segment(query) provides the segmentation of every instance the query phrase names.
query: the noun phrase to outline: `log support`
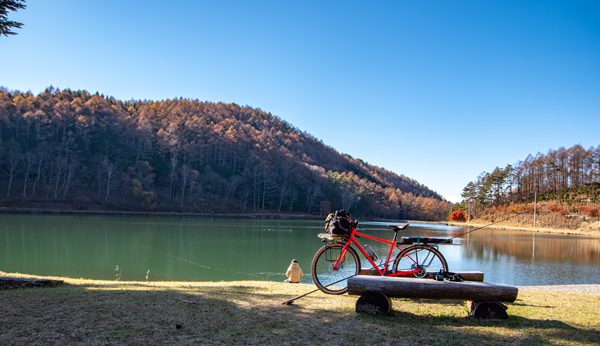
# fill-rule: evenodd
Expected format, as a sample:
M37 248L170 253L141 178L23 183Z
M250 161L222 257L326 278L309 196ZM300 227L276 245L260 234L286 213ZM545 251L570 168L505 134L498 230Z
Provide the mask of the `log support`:
M370 291L362 293L356 303L356 313L364 313L372 315L383 315L388 314L391 310L392 304L390 298L386 295L380 292L376 291Z
M508 315L506 311L507 310L507 306L497 301L467 301L467 309L469 313L469 316L480 319L507 319Z

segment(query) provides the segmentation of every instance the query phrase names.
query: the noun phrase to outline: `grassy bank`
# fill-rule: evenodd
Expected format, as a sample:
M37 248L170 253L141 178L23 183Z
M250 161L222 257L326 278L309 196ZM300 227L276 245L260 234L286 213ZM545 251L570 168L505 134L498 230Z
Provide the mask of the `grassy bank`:
M479 321L468 318L462 302L441 301L429 302L395 299L393 315L383 317L362 316L354 313L356 297L323 295L319 292L288 306L280 303L293 296L311 290L315 286L265 282L120 282L64 279L67 285L61 287L22 289L0 291L0 344L63 343L105 344L110 343L158 343L277 344L281 343L300 344L332 343L383 344L413 343L428 344L591 344L600 340L600 296L589 294L568 294L531 289L521 289L517 302L509 307L510 320L504 321Z

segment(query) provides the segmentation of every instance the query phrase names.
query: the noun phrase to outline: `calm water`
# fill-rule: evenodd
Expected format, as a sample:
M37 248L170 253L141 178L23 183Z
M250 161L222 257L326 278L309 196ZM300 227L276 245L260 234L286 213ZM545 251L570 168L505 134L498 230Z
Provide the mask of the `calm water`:
M307 275L310 271L310 263L315 252L322 244L316 236L322 229L322 221L213 219L149 217L63 216L0 215L0 271L104 279L115 279L115 265L121 267L121 280L143 280L148 270L150 280L283 280L285 270L292 258L297 258ZM459 238L456 245L442 245L440 249L447 259L450 270L483 270L488 281L520 285L582 283L600 283L600 239L484 229ZM462 228L420 224L408 228L403 235L447 237L462 233ZM360 222L362 230L377 236L389 238L393 232L377 230L381 223ZM368 241L383 258L386 249ZM303 278L309 283L310 274Z

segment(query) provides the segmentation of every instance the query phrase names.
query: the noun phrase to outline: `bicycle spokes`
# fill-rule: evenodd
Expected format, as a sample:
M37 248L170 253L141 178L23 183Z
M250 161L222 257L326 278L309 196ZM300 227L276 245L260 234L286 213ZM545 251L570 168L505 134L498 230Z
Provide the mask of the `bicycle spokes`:
M350 249L344 249L342 244L331 244L322 248L315 256L312 267L313 271L312 275L316 285L325 292L339 294L345 292L347 285L347 278L357 274L359 270L360 266L356 253Z
M441 254L435 249L429 246L423 245L415 245L417 246L410 247L401 252L396 261L395 272L406 272L418 277L422 277L426 276L427 272L436 272L442 269L446 270L447 265Z
M435 258L435 255L431 252L430 251L426 251L426 256L419 262L417 257L417 263L422 267L426 268L430 267ZM418 257L418 252L423 251L421 250L417 250L417 255Z

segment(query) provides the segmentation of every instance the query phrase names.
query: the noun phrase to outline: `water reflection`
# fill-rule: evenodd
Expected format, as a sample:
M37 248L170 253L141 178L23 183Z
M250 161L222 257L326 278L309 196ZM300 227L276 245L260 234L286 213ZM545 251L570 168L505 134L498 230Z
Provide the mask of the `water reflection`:
M498 255L510 255L521 261L529 261L568 262L576 264L587 264L600 265L600 239L596 238L578 237L559 235L554 235L529 232L489 230L467 234L464 239L465 256L486 259Z

